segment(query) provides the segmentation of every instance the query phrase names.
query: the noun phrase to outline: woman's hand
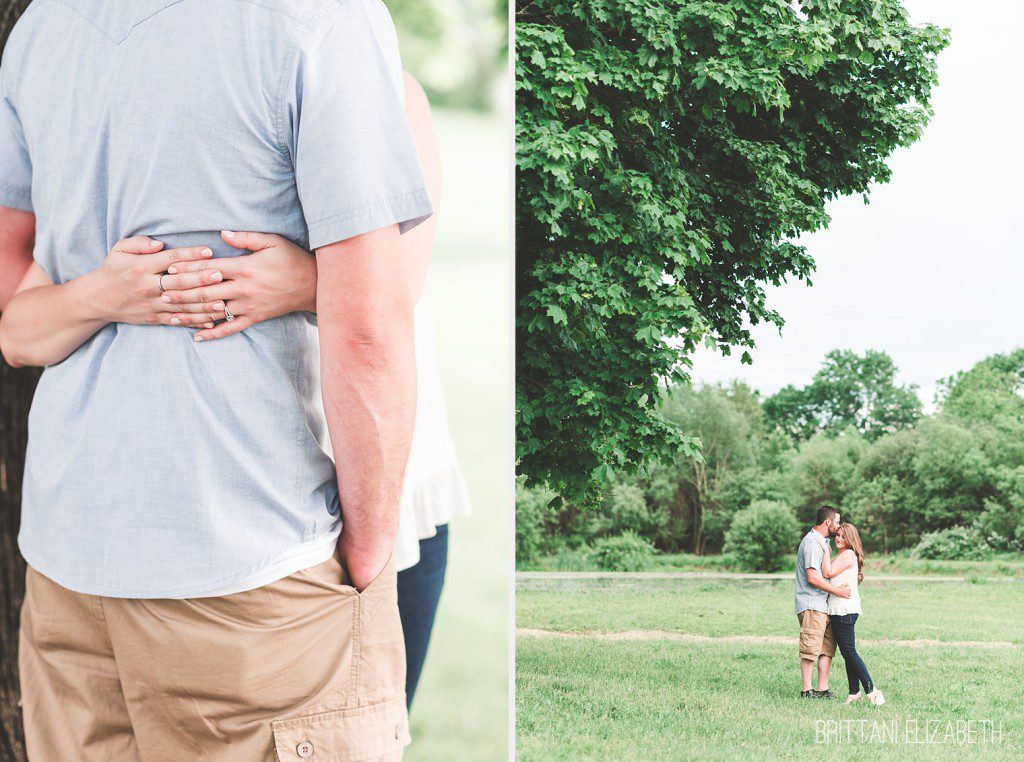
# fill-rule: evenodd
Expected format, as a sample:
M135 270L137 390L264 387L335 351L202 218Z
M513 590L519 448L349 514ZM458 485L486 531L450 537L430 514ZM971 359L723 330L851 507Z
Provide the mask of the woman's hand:
M135 236L117 242L99 268L82 278L88 282L91 304L106 321L139 324L173 324L174 307L161 299L161 281L165 289L169 287L169 276L163 274L172 266L195 266L209 260L213 253L209 247L200 246L163 250L164 244L147 236ZM211 272L197 271L176 279L175 288L190 288L218 282L221 277ZM214 316L200 314L200 323L212 323Z
M171 316L172 324L203 325L207 316L212 315L217 319L226 319L225 304L234 319L195 333L194 340L199 341L221 338L241 331L256 323L296 311L316 312L317 269L314 256L279 235L254 232L221 231L223 240L234 248L249 250L252 254L204 261L181 262L170 266L163 282L167 291L159 298L174 311ZM204 274L217 276L211 285L179 285L177 278L188 279Z

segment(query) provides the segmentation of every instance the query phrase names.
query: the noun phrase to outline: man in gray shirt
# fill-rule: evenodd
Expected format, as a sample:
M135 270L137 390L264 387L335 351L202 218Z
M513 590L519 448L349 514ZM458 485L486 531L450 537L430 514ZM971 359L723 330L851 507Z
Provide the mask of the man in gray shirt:
M19 658L28 749L33 758L250 759L371 756L392 759L408 741L392 544L414 417L413 297L397 238L433 212L403 108L401 67L392 20L379 0L228 0L214 4L190 0L35 0L11 32L0 69L0 222L5 288L35 260L50 284L22 287L3 314L59 314L65 330L88 332L78 350L44 370L31 410L19 547L29 564ZM316 254L318 315L296 311L215 342L196 343L191 328L98 321L89 302L91 275L121 238L167 252L165 267L181 252L225 258L245 254L227 240L245 240L248 230L277 234ZM158 300L161 280L155 272L150 289Z
M836 644L827 612L828 595L832 594L847 598L851 595L849 585L836 586L829 583L822 575L822 564L829 537L834 536L840 525L840 514L834 507L825 505L818 510L815 525L802 539L797 553L795 573L795 608L800 627L799 649L802 687L801 695L807 698L816 697L831 698L832 694L828 687L829 672L836 649ZM811 690L814 664L818 665L818 689Z

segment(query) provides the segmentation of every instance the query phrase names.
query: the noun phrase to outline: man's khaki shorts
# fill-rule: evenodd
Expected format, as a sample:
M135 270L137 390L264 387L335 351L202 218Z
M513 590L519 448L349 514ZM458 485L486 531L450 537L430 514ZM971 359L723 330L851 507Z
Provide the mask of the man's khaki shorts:
M65 760L211 760L230 762L270 760L399 760L409 738L404 690L405 672L404 644L398 610L394 560L362 593L349 585L337 553L332 559L259 588L227 596L181 600L106 598L71 592L29 567L21 619L19 663L27 749L31 762L61 762Z
M836 644L829 617L826 613L812 610L805 610L796 615L800 624L799 654L802 659L815 661L821 656L834 657L836 650Z

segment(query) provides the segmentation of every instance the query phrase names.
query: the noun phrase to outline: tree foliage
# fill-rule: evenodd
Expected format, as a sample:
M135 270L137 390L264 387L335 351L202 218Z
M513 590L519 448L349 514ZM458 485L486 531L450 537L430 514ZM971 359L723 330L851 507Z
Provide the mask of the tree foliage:
M946 32L933 26L912 26L898 0L757 0L586 0L533 0L517 8L517 452L521 472L535 483L544 482L572 500L592 501L612 475L658 459L697 455L698 441L659 416L660 381L685 382L691 353L704 343L728 352L753 346L750 325L784 322L766 303L764 284L810 277L814 262L795 237L827 225L826 202L842 194L866 194L871 184L890 179L886 162L892 151L917 139L929 116L929 97L936 80L936 55L947 43Z
M797 441L807 439L817 433L837 434L851 428L869 440L874 440L882 435L912 426L921 415L922 405L915 386L896 384L896 366L885 352L870 350L861 355L849 350L834 350L827 355L823 365L809 385L801 388L787 386L764 402L764 413L770 425L786 433Z
M811 526L815 510L824 502L839 507L845 519L858 525L867 549L889 552L918 547L919 557L964 557L966 544L975 543L971 555L1024 551L1024 350L991 357L944 382L939 410L922 417L914 427L881 434L872 441L852 425L838 433L820 432L798 443L777 431L763 411L769 405L742 384L673 388L667 396L663 415L680 426L699 433L705 444L705 458L699 463L684 457L654 467L648 477L617 477L607 487L608 496L598 511L557 504L554 491L522 488L523 496L544 494L545 523L526 527L539 510L526 498L517 510L517 533L538 532L535 545L547 548L541 554L594 545L596 541L628 530L651 542L659 551L710 554L726 549L748 566L766 549L737 546L760 541L735 521L753 505L779 504L803 526Z

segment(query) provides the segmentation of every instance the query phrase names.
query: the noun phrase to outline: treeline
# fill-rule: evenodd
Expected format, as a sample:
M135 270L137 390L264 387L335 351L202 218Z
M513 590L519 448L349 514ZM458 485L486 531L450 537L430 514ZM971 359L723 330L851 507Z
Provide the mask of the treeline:
M808 526L817 507L827 502L841 509L845 519L856 523L869 550L888 552L910 548L915 556L926 558L977 558L994 551L1024 552L1024 348L1007 354L993 356L940 383L934 413L925 416L915 388L896 384L896 366L885 352L831 351L809 385L786 388L764 399L744 384L673 387L666 395L661 414L684 433L700 437L703 457L698 461L682 456L639 477L618 479L606 485L600 507L586 510L559 500L552 491L520 488L517 494L517 557L521 563L565 549L649 545L661 552L706 554L763 550L770 557L747 565L769 567L799 528Z

